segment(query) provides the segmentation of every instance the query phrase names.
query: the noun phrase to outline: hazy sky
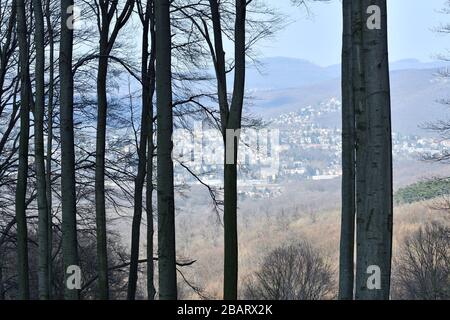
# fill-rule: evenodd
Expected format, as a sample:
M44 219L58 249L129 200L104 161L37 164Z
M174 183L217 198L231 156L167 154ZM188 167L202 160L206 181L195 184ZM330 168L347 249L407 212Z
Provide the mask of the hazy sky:
M329 65L339 63L340 59L342 22L341 13L341 0L335 0L330 3L318 3L310 5L310 14L308 15L304 9L295 8L290 5L290 0L267 0L267 2L277 7L292 20L292 23L279 33L269 42L261 43L260 53L264 56L283 56L306 59L321 65ZM408 58L414 58L425 61L433 60L433 56L450 48L450 36L438 35L432 29L442 23L450 23L450 15L445 15L437 12L444 7L445 0L388 0L388 16L390 56L392 61Z

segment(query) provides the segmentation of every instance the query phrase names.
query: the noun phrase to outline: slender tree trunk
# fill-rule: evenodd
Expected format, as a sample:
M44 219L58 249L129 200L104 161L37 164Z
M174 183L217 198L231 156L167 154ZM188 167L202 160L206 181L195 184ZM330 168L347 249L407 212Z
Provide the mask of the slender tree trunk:
M65 272L65 299L70 300L79 300L79 290L71 290L66 286L67 268L74 265L79 265L77 245L76 208L75 169L74 134L73 109L73 99L74 97L72 65L73 45L73 29L70 27L72 16L70 8L73 6L73 0L61 0L61 13L62 11L60 50L59 54L60 60L59 64L60 80L60 110L61 124L60 128L61 142L61 173L62 215L62 248Z
M130 267L127 298L129 300L134 300L135 298L138 275L138 266L140 243L140 232L142 216L143 194L147 165L148 126L149 126L148 117L149 109L151 104L150 95L148 68L149 54L149 22L151 6L151 1L147 1L145 13L143 19L142 52L141 70L142 86L142 104L141 125L140 140L138 148L138 170L135 182L134 205L134 212L132 226L131 248Z
M28 248L27 242L28 240L27 232L26 209L26 198L27 186L28 164L29 130L29 116L31 97L29 77L29 57L27 35L27 25L24 0L15 0L17 19L17 30L19 46L19 59L20 69L21 91L20 128L19 153L19 158L16 193L16 212L18 261L17 259L18 273L19 299L26 300L30 298L29 279Z
M225 247L224 266L224 300L236 300L238 291L238 242L237 219L237 158L239 141L237 138L234 144L234 164L225 164L224 191L225 195L224 202L224 243ZM233 95L227 123L227 130L241 130L241 124L245 87L245 63L246 41L245 33L246 13L246 1L242 0L236 0L235 42L235 73ZM225 145L229 142L225 140Z
M33 0L33 7L35 22L35 33L36 65L35 72L36 92L34 116L35 130L34 129L35 143L35 156L37 184L38 220L38 241L39 245L38 250L38 273L39 295L40 299L45 300L49 300L48 273L48 267L49 263L48 258L48 213L45 166L44 151L44 120L45 98L45 48L44 37L45 33L43 9L41 0Z
M95 186L96 218L97 238L98 280L98 298L104 300L109 300L108 276L106 221L105 194L105 161L106 139L107 105L107 95L106 88L108 64L108 59L106 49L107 43L108 29L103 29L100 44L100 55L98 67L97 82L97 88L98 110L96 147Z
M157 105L157 187L158 213L158 256L159 278L159 295L161 300L177 300L177 292L176 257L175 234L174 180L173 171L173 162L171 156L173 148L172 138L173 128L172 100L171 61L171 39L170 16L170 0L155 0L156 9L155 12L157 36L156 39L156 83Z
M352 71L352 22L351 11L352 5L351 0L343 0L343 38L342 61L342 174L342 200L340 254L339 279L339 300L353 300L354 280L354 249L355 227L355 212L356 208L355 199L355 152L355 117L353 100Z
M214 48L210 48L214 63L217 81L217 89L221 119L221 123L223 139L226 150L227 142L227 130L239 130L241 126L242 110L244 97L245 83L245 45L246 1L236 0L235 43L235 77L231 107L229 107L228 98L227 87L225 53L223 47L221 17L219 3L217 0L209 0L213 27L214 39ZM237 221L237 164L238 140L234 144L234 163L226 164L227 154L225 150L224 169L224 279L223 296L225 300L236 300L238 288L238 244Z
M53 259L52 251L53 237L53 225L52 221L53 217L52 210L52 167L53 137L53 124L54 78L54 74L55 70L54 65L54 35L53 26L51 20L51 15L50 6L51 0L47 0L46 9L46 22L49 40L49 79L47 115L48 119L48 124L47 131L48 129L47 144L46 179L48 214L48 275L49 299L52 299L53 275L52 259Z
M149 301L155 299L156 292L154 284L154 254L153 250L154 246L154 233L153 200L153 170L154 172L153 165L154 153L155 149L153 139L154 132L153 127L154 120L153 107L153 100L155 92L155 43L156 39L155 24L155 11L154 1L152 1L152 5L150 21L151 48L150 53L150 59L148 71L150 86L150 98L149 96L150 106L148 112L148 146L147 169L146 198L147 220L147 292Z
M364 93L359 101L361 106L357 114L358 147L357 156L357 256L356 281L356 299L368 300L389 299L390 287L392 240L392 215L393 211L392 194L392 161L390 88L388 58L387 33L387 9L385 0L362 0L358 9L361 33L360 57L358 73L362 74ZM372 4L379 7L381 11L381 29L369 29L366 21L368 17L367 10ZM381 281L376 280L377 270L372 267L378 268L381 273ZM377 281L381 287L377 288Z

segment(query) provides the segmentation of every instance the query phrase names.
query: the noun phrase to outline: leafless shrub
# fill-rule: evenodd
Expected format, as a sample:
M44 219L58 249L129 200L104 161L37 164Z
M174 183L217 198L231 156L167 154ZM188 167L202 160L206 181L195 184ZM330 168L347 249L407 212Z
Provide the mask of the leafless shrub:
M259 270L245 282L244 298L254 300L320 300L330 298L334 289L334 285L332 268L318 250L313 248L308 242L302 241L297 244L279 247L267 255L264 259Z
M417 231L405 239L399 255L394 261L393 290L393 298L398 299L421 300L445 300L450 299L450 228L441 224L435 223L430 223Z

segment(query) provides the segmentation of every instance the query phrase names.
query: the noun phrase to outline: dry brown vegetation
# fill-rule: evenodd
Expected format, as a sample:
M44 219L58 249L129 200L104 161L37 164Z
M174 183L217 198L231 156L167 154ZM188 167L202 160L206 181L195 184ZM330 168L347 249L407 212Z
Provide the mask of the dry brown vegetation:
M337 278L339 250L339 238L340 222L339 201L337 183L332 181L323 183L308 183L302 188L306 188L310 191L296 197L289 196L288 192L276 199L260 200L254 202L246 201L240 204L239 236L240 240L239 250L240 258L239 269L242 289L244 281L260 267L264 257L270 252L281 245L295 243L301 240L307 240L322 252L327 258ZM187 213L179 214L180 232L178 236L178 251L180 255L186 256L196 259L197 263L184 273L199 286L212 298L220 298L221 294L222 272L222 227L217 223L216 216L212 213L202 219L198 219L199 213L193 208ZM448 211L436 209L436 199L407 205L396 206L394 210L394 258L398 255L399 249L405 238L430 222L437 222L448 225L450 216ZM187 296L193 298L199 298L195 293ZM301 186L296 190L302 190Z

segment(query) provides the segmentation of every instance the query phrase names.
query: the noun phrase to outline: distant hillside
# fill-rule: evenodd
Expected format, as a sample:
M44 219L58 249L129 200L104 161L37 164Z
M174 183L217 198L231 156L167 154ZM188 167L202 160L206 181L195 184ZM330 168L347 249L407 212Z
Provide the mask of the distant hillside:
M432 199L450 194L450 179L435 179L433 180L421 181L403 188L399 189L395 194L394 199L397 204L408 204L426 200Z
M251 112L266 117L272 117L297 110L308 105L317 106L324 101L334 98L340 99L340 69L338 65L327 67L321 67L304 60L281 58L271 58L262 60L261 74L255 69L249 69L246 87L253 99ZM438 70L445 65L439 62L423 63L412 59L391 63L391 70L392 106L394 131L404 134L427 134L422 128L425 123L448 117L450 118L449 109L438 103L439 99L450 98L450 82L437 76ZM330 126L340 127L340 117L338 113L334 118L326 120Z

